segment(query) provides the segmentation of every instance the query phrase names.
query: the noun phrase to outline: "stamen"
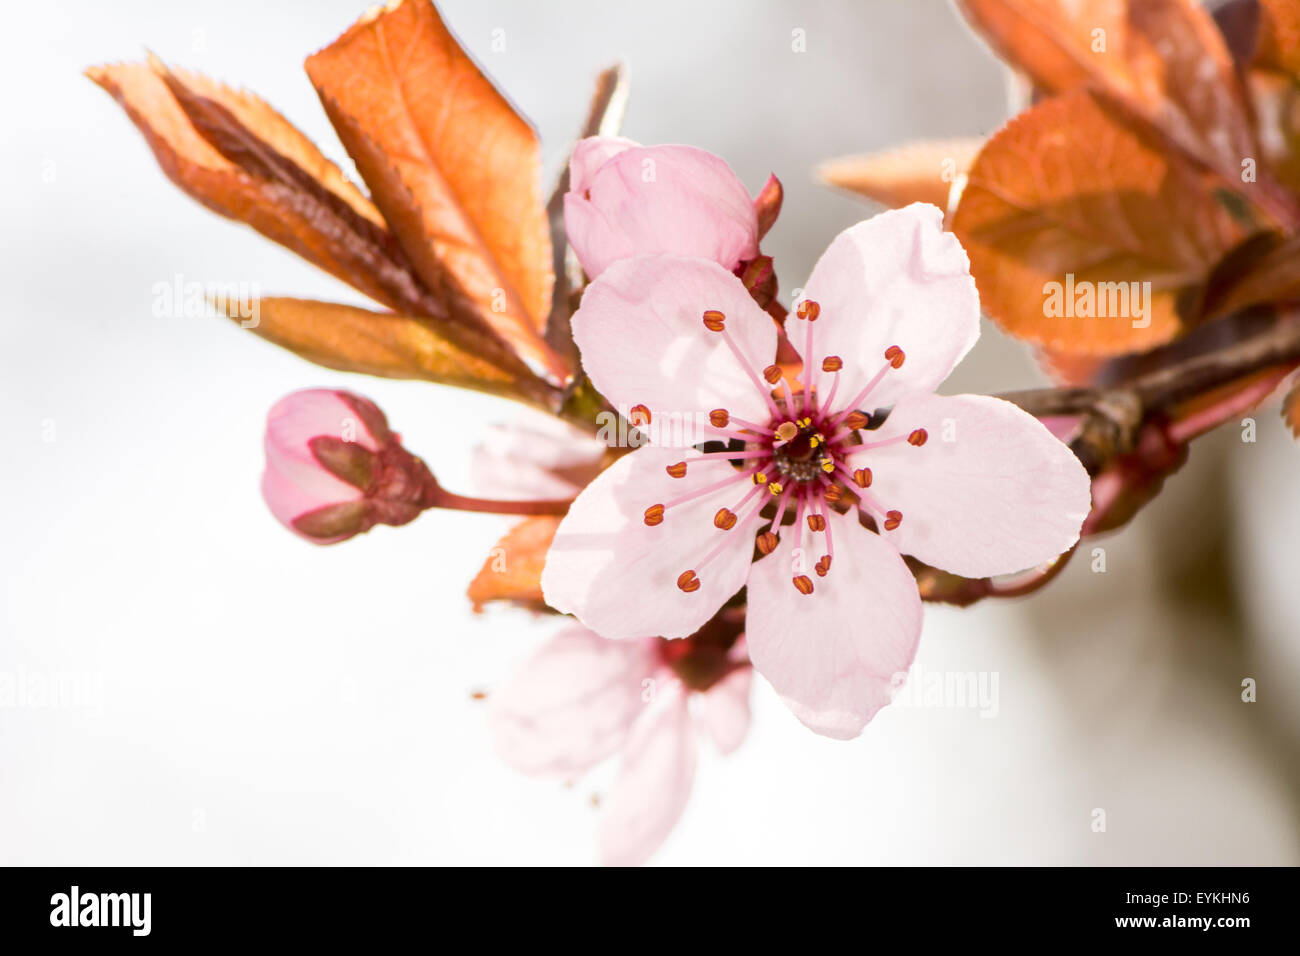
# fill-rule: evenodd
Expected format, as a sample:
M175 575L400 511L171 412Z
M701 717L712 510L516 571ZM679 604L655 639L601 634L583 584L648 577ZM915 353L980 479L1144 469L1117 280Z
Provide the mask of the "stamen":
M796 589L802 594L807 595L811 595L815 589L812 581L807 575L798 575L793 578L793 583Z
M629 422L633 425L638 427L651 425L652 415L650 410L645 404L637 404L630 409L629 414Z
M756 545L761 554L769 556L779 543L779 537L769 529L758 535L756 539Z
M841 500L843 496L843 489L837 484L830 484L825 489L823 493L823 498L827 503L832 504Z
M653 527L662 523L665 509L664 504L654 504L646 509L644 513L644 523L648 526Z
M919 428L912 431L909 435L907 441L914 446L919 447L925 444L928 438L928 434L925 428Z
M694 489L682 495L672 499L660 505L652 506L666 509L670 509L722 488L732 485L750 476L753 472L746 472L734 473L728 477L714 483Z
M701 583L694 570L686 570L677 578L677 585L683 592L690 593L696 591L700 588Z
M807 521L810 530L814 532L822 532L826 530L827 523L825 517L818 513L808 514Z
M678 479L685 477L687 470L687 464L684 460L677 463L666 466L666 471L669 476L673 478Z
M715 409L709 413L709 418L710 424L719 429L728 427L730 423L730 416L726 409Z
M742 368L750 378L754 385L763 395L774 415L780 417L780 412L775 402L752 365L743 354L724 325L725 317L714 309L704 313L704 325L711 331L719 332L728 347ZM711 320L710 316L716 317Z
M838 372L843 368L843 360L838 356L829 356L823 359L822 366L822 370L829 373Z
M762 374L764 379L769 384L775 386L782 380L783 374L780 366L776 364L768 365L764 370Z
M814 566L816 573L821 577L825 577L829 570L831 565L831 556L827 555L823 555Z
M864 428L870 421L869 416L859 410L855 410L844 418L844 427L850 431L855 431Z
M729 530L734 527L738 519L735 513L724 507L718 510L713 519L715 527L721 530Z
M814 324L820 313L820 306L815 300L803 300L796 311L799 318L807 320L807 325L802 377L806 399L804 404L807 409L811 410L811 403L813 392L814 371L813 360L813 334Z
M902 513L896 510L891 510L886 513L884 524L885 531L892 531L898 528L901 523L903 517Z
M816 321L820 313L820 307L817 301L804 299L797 308L796 312L797 318L812 322Z
M866 467L855 469L852 475L852 480L861 488L866 488L871 486L873 478L872 470Z
M902 350L897 346L890 346L884 353L886 363L873 377L855 398L849 403L846 412L841 414L831 425L832 429L838 427L848 414L857 409L868 395L891 368L896 370L902 366L905 356Z
M908 441L915 445L923 444L925 440L923 436L919 442L913 441L911 435L897 435L890 438L872 442L865 442L861 445L856 447L853 451L862 451L890 446L904 441Z

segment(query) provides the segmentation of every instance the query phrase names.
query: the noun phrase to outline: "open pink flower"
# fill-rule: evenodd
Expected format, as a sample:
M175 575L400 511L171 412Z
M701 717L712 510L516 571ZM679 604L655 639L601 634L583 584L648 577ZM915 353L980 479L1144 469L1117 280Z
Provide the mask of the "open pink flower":
M583 627L572 625L555 634L491 698L491 723L495 746L503 760L519 771L537 776L563 778L579 776L618 752L623 761L612 791L603 802L599 840L601 862L607 865L639 865L667 838L685 807L694 779L697 731L703 730L724 755L741 744L750 723L749 696L752 670L744 661L743 639L728 650L696 638L671 642L656 638L611 642Z
M570 190L564 198L566 232L570 243L588 276L594 279L614 262L636 255L673 254L706 258L730 271L758 255L759 227L754 205L743 183L722 159L706 151L685 145L644 146L620 137L592 137L577 143L570 162Z
M855 225L838 235L816 266L786 330L805 361L800 390L795 395L774 364L777 330L734 275L712 260L675 256L643 256L616 262L589 286L572 324L585 368L598 389L622 408L642 407L651 420L702 415L708 445L684 451L662 438L620 458L578 497L557 532L541 582L546 600L608 638L690 635L743 586L747 588L747 640L752 661L806 725L831 737L852 738L891 697L891 679L911 667L921 627L921 599L900 551L957 574L976 577L1012 572L1050 562L1075 542L1090 502L1088 477L1076 457L1037 420L1010 403L986 396L933 394L979 336L978 298L964 252L933 206L916 204ZM872 429L872 410L893 406L882 426Z
M293 532L318 545L336 543L366 531L378 523L401 525L411 521L427 507L436 484L424 463L401 447L398 436L389 429L383 412L371 401L353 393L328 389L309 389L291 393L276 403L268 413L265 441L266 467L262 481L262 493L273 515Z

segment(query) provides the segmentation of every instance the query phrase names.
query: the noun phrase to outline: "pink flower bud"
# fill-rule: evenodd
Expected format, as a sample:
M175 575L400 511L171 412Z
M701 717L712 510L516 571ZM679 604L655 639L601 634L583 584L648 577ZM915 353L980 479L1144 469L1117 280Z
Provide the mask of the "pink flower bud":
M326 389L310 389L292 393L279 400L268 414L265 448L267 462L261 489L271 511L281 523L304 538L318 544L336 543L368 530L376 524L405 525L431 505L438 488L433 476L423 462L402 448L398 436L389 430L384 414L372 401L348 392Z

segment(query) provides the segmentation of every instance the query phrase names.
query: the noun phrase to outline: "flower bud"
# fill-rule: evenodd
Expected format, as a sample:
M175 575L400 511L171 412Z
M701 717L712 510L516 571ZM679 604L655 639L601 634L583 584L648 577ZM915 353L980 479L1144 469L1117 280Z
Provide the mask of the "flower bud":
M389 430L384 414L372 401L348 392L328 389L311 389L291 393L275 404L268 414L265 442L266 466L262 481L262 493L273 515L290 530L317 544L333 544L369 530L377 523L400 525L412 520L433 503L439 487L425 464L402 447L398 436Z

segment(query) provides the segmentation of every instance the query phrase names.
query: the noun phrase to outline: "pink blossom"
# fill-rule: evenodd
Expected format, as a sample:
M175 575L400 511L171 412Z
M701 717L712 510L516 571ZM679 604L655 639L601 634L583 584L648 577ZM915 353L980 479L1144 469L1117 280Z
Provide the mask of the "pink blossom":
M644 146L619 137L593 137L577 143L570 162L570 190L565 197L565 221L568 240L589 278L597 277L614 262L636 255L674 254L706 258L730 271L758 255L759 225L753 203L743 183L721 158L698 148L681 145Z
M618 753L622 764L610 794L602 802L599 841L601 863L608 865L637 865L645 861L669 834L686 806L695 773L697 732L704 731L724 755L740 746L750 723L749 694L752 672L744 660L743 639L728 650L695 638L669 642L656 637L610 642L582 626L571 625L550 638L491 698L491 726L497 753L516 770L536 776L572 779Z
M853 738L891 697L891 679L911 667L922 623L921 601L902 553L956 574L978 577L1014 572L1050 562L1074 544L1090 505L1088 477L1076 457L1039 422L1012 404L986 396L933 394L979 336L979 300L964 251L933 206L916 204L858 224L840 233L818 262L786 329L805 362L799 389L792 389L775 364L777 329L731 272L707 258L640 256L614 263L589 286L572 324L586 370L596 387L620 407L644 406L651 419L693 414L716 444L703 449L650 444L620 458L578 496L556 535L541 582L547 602L608 638L690 635L742 587L747 587L747 640L752 661L804 723L829 737ZM883 425L871 429L873 410L891 408Z
M389 430L384 414L372 401L345 391L311 388L286 395L269 411L265 439L266 468L262 480L262 493L273 515L289 529L316 544L336 543L368 530L377 523L399 525L411 521L427 507L436 485L426 466L400 446L398 436Z
M601 462L608 449L603 442L560 420L540 415L531 415L514 422L490 426L473 450L471 458L472 485L479 493L495 498L573 498L601 469Z

